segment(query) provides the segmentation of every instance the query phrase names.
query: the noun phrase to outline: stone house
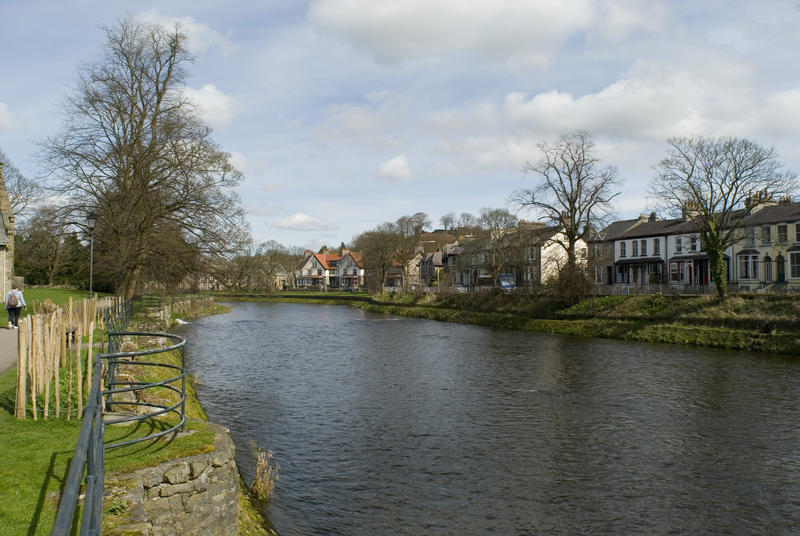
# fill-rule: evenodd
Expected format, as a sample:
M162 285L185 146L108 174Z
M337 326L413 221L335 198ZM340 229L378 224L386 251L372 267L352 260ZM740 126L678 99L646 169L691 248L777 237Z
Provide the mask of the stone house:
M699 226L685 217L657 221L654 214L647 218L614 222L598 233L590 243L590 267L599 294L616 293L673 291L695 293L713 292L714 282L708 256L704 250ZM727 265L727 280L738 290L800 290L800 204L788 200L760 205L743 222L739 229L737 242L722 253Z
M297 288L327 290L354 290L362 287L364 280L364 267L362 258L359 253L351 252L347 248L343 248L339 253L331 253L327 249L315 254L307 249L303 259L298 265L295 271L295 284Z
M8 193L3 175L3 163L0 161L0 220L1 224L0 229L0 261L2 264L2 290L3 300L10 287L15 277L14 270L14 218Z
M760 290L769 288L775 290L800 290L800 203L784 200L777 203L760 207L745 219L740 234L740 239L735 246L732 257L735 261L731 269L734 278L742 290Z

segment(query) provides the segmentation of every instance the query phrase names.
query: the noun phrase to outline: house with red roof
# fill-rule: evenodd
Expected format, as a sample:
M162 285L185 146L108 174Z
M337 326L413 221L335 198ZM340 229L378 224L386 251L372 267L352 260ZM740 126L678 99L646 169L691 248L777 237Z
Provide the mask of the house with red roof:
M325 290L354 290L362 287L364 280L364 267L363 260L360 254L344 248L337 254L324 249L319 254L306 250L306 254L295 270L295 283L297 288Z

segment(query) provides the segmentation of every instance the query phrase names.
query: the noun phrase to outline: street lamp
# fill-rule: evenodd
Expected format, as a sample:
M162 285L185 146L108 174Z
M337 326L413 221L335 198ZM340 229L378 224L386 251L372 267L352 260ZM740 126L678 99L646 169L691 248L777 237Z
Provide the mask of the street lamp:
M92 211L87 214L87 226L90 232L90 266L89 293L89 299L92 300L93 290L93 253L94 231L97 222L97 218L96 214Z

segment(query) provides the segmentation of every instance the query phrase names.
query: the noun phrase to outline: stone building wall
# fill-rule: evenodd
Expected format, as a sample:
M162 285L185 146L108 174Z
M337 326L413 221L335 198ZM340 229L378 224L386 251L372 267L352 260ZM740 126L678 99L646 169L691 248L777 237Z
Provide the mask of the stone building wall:
M214 451L174 460L130 473L106 475L105 483L104 518L104 535L170 536L174 535L225 536L237 534L237 521L239 477L234 458L234 446L226 429L212 424L215 431Z
M14 218L3 174L3 163L0 161L0 216L2 219L2 228L0 228L0 282L3 298L4 299L14 277Z

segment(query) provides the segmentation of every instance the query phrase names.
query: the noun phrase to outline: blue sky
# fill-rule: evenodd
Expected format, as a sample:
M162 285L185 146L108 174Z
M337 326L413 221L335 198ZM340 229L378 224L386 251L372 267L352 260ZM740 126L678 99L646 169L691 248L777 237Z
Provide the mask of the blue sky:
M180 22L191 37L192 67L188 92L200 105L218 143L229 152L246 178L239 187L254 239L313 248L349 241L358 233L407 214L425 211L435 223L444 213L478 212L482 206L507 207L512 191L532 186L534 178L522 172L526 162L538 159L537 144L580 128L592 133L602 163L617 166L623 183L615 214L622 219L645 211L653 166L666 155L668 137L694 134L741 136L777 149L788 169L800 171L800 1L519 0L345 0L222 2L208 0L147 2L0 0L0 147L22 172L34 178L43 172L36 159L37 144L60 129L60 104L69 93L81 63L97 61L105 44L101 27L126 17L169 25Z

